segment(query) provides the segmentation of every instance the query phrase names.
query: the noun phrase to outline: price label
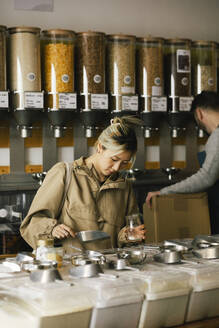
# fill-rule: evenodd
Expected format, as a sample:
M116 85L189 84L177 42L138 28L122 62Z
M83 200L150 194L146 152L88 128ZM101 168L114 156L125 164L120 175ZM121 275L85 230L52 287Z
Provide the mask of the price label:
M180 97L179 100L179 110L182 111L190 111L192 102L193 101L193 97Z
M152 111L165 112L167 111L167 98L165 97L152 97L151 100L151 107Z
M125 110L138 111L138 96L122 96L122 110Z
M91 109L102 109L107 110L108 108L108 95L106 94L91 94Z
M0 91L0 108L8 108L9 106L9 104L8 97L9 99L8 95L8 91Z
M59 108L62 109L76 109L77 107L77 100L76 93L59 93Z
M25 92L25 100L24 104L25 108L30 108L43 109L44 105L43 100L43 93L41 92Z

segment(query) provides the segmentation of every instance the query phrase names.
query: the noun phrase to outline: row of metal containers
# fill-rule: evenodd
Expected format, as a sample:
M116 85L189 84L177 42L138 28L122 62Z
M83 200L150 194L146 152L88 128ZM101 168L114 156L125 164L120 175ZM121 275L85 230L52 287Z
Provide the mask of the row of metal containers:
M91 109L108 109L108 93L110 97L110 111L133 110L138 110L138 94L140 111L166 110L165 100L151 102L151 98L166 96L171 100L171 110L186 110L188 106L186 99L205 90L217 91L217 42L193 41L186 39L166 39L151 37L138 38L128 35L106 35L101 32L86 32L76 33L70 30L55 29L42 31L38 28L32 27L10 27L0 26L0 91L9 91L14 95L13 106L16 110L35 106L42 106L48 109L77 108L76 92L80 97L80 108L84 110ZM42 105L42 98L39 94L34 98L32 94L25 101L24 92L40 92L45 91L45 104ZM4 106L4 96L1 92L0 106ZM183 98L179 105L179 97ZM132 99L124 98L131 95ZM192 99L188 99L189 105Z
M1 322L9 328L16 327L26 327L30 325L35 328L58 328L62 326L66 328L74 326L78 328L103 328L110 328L114 327L121 328L139 328L148 327L152 328L171 327L198 320L219 316L219 282L218 278L219 268L218 262L188 263L173 265L160 264L151 262L146 264L140 271L127 270L114 272L120 277L113 279L101 277L87 278L73 278L68 275L68 270L61 274L65 281L60 281L44 284L30 281L28 274L16 273L16 280L12 274L4 272L0 273L0 293L1 307L0 312Z

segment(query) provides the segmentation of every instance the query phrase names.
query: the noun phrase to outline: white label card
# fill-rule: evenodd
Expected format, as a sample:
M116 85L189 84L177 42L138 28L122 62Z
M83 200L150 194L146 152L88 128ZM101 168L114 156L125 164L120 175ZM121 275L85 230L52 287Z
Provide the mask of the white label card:
M167 98L165 97L152 97L151 100L151 110L155 112L166 112L167 110Z
M108 95L106 94L91 94L91 109L108 109Z
M77 107L77 100L76 93L59 93L59 108L62 109L76 109Z
M122 96L122 110L129 110L138 111L138 96Z
M177 52L177 73L189 73L191 69L190 56L190 50L178 49Z
M193 101L193 97L180 97L179 100L179 110L182 111L190 111L192 102Z
M30 108L43 109L44 105L43 98L43 93L41 92L25 92L25 100L24 104L25 108Z
M8 91L0 91L0 108L8 108L9 106L9 104L8 97L9 99L8 95Z

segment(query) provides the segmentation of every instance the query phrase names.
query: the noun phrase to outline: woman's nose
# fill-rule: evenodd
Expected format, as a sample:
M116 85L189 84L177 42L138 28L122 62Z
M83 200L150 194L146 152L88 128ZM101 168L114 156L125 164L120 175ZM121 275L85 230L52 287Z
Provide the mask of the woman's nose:
M120 162L116 162L115 164L114 162L113 169L115 171L119 171L121 164Z

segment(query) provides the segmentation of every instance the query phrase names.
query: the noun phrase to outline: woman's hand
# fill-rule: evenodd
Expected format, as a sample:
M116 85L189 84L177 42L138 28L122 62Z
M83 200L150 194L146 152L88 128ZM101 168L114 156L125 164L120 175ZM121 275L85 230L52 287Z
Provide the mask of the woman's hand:
M59 224L54 227L52 231L52 235L53 237L58 239L62 239L70 237L70 236L74 238L75 237L75 233L71 228L64 224Z
M160 195L160 191L156 191L154 192L150 192L147 194L146 201L147 206L150 208L152 207L151 203L151 199L153 196Z
M134 233L136 236L137 237L143 239L144 241L146 237L145 234L146 232L144 224L140 225L136 227L133 228L134 232Z

